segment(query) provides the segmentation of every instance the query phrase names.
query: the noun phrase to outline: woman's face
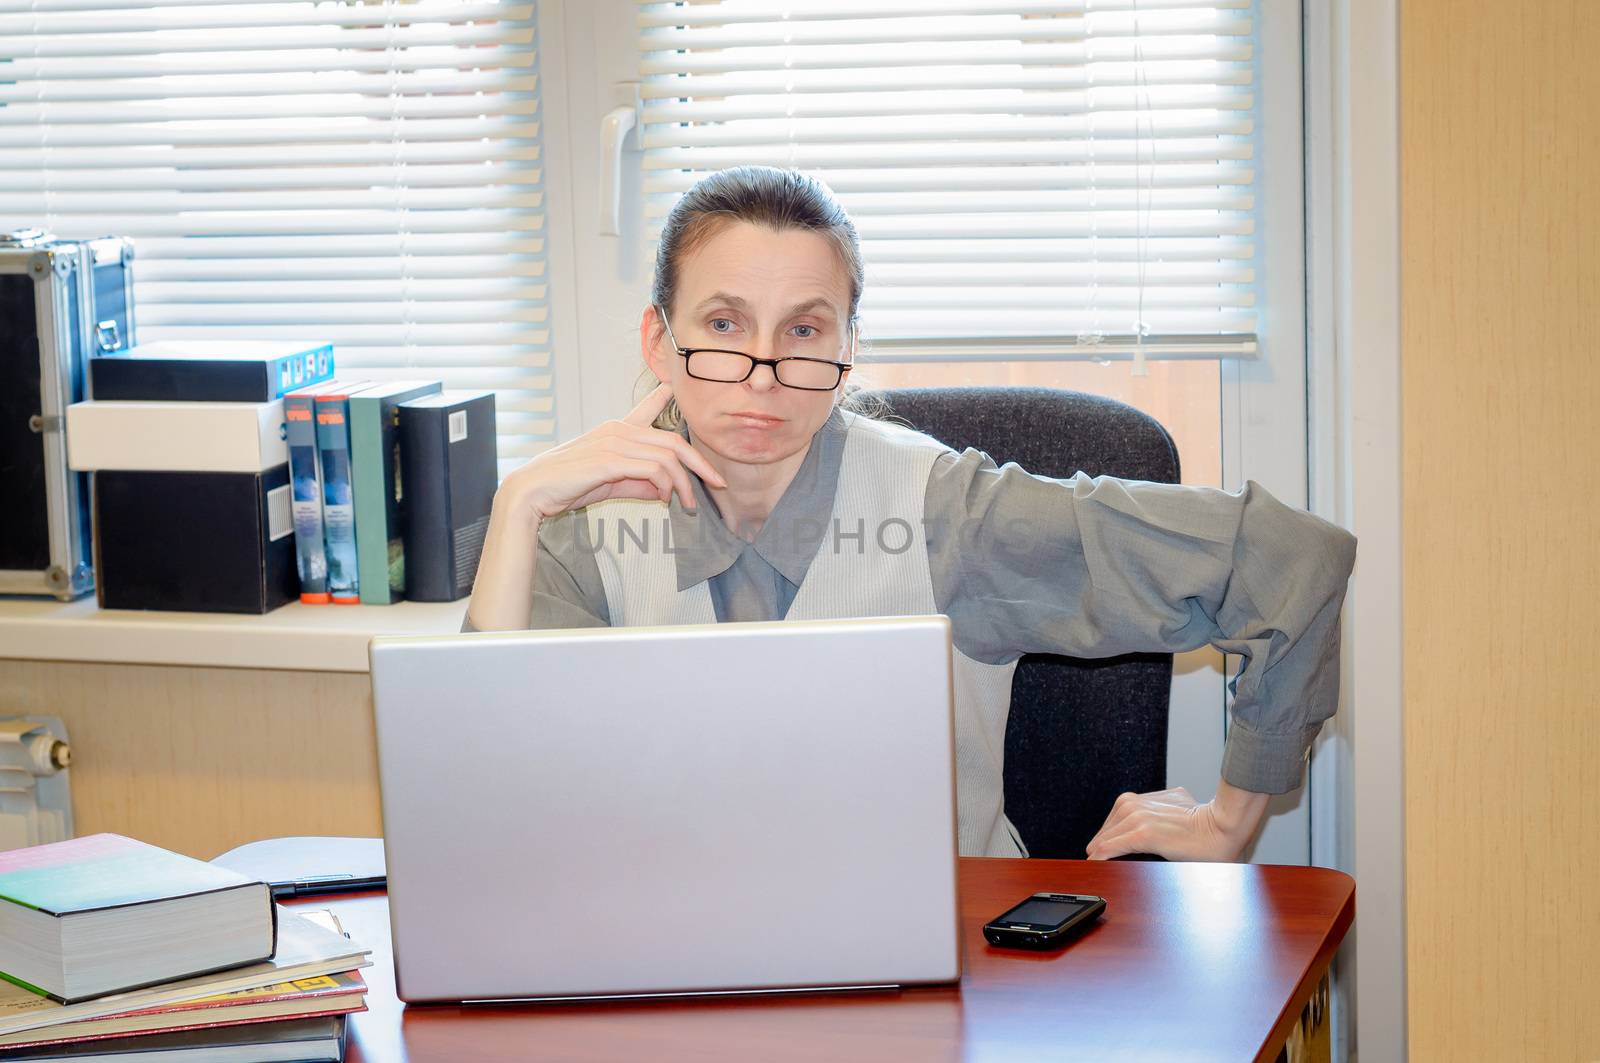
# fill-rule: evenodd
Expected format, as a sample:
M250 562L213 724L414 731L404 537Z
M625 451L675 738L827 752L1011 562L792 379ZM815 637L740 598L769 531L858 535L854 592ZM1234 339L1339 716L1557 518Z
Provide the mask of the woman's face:
M762 359L807 357L847 363L853 359L853 337L848 326L851 286L832 243L824 235L804 230L779 231L736 221L722 227L681 260L674 306L669 309L671 329L679 347L736 350ZM772 366L757 366L749 378L737 384L691 378L653 308L647 308L640 327L646 360L657 377L668 383L696 442L730 461L767 465L803 452L830 412L840 390L808 391L779 384Z

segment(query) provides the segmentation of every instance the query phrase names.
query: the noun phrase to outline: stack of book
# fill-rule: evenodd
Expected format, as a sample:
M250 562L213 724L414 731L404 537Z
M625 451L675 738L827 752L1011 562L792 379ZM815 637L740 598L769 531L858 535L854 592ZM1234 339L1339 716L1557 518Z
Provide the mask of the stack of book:
M284 401L294 505L294 521L301 602L308 604L389 604L400 600L453 601L470 593L498 481L494 397L491 392L443 392L438 381L365 382L337 381L289 392Z
M231 871L116 835L102 834L0 854L0 1058L36 1060L138 1059L150 1063L292 1060L328 1062L343 1059L345 1016L365 1009L365 985L359 971L369 963L366 950L350 942L330 912L289 910L273 904L268 886Z
M107 608L263 613L292 600L297 592L282 394L333 374L333 351L330 345L262 342L176 342L145 344L88 361L92 400L70 406L67 415L68 463L76 471L93 473L94 563L99 604Z
M376 382L334 378L333 350L324 345L192 341L148 344L90 360L92 399L68 408L68 462L74 470L94 473L95 555L100 605L107 608L264 612L297 598L306 604L388 604L404 599L451 602L470 593L498 479L493 392L443 392L439 380Z

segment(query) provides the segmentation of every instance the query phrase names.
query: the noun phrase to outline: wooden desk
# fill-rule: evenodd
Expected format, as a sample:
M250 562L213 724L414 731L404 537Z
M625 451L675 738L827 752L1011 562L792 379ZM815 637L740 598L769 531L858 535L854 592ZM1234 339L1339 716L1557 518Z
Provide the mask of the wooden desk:
M1131 862L962 859L960 875L966 958L960 987L798 996L551 1005L402 1006L395 998L386 900L375 894L303 902L334 910L355 939L374 949L369 1011L352 1020L349 1059L353 1063L419 1063L532 1059L859 1060L1033 1059L1230 1061L1273 1060L1354 918L1354 883L1346 874L1319 868ZM1101 923L1060 953L1042 955L991 949L980 935L981 924L1032 892L1044 889L1105 895L1109 908Z

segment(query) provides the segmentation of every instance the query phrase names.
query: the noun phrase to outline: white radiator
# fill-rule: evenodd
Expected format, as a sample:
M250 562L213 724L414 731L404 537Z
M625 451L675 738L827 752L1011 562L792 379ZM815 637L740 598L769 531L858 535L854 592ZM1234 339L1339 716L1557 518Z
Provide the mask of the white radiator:
M74 833L69 782L71 754L64 725L58 717L0 718L0 851L68 839Z

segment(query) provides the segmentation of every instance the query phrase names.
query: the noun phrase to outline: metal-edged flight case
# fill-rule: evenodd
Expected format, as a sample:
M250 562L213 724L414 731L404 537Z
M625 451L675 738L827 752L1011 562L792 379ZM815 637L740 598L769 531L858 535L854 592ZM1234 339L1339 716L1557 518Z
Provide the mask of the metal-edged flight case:
M69 470L65 433L66 407L88 397L87 361L95 355L133 346L134 328L131 270L132 246L127 239L59 240L35 229L0 234L0 594L52 595L65 601L94 590L88 475Z

